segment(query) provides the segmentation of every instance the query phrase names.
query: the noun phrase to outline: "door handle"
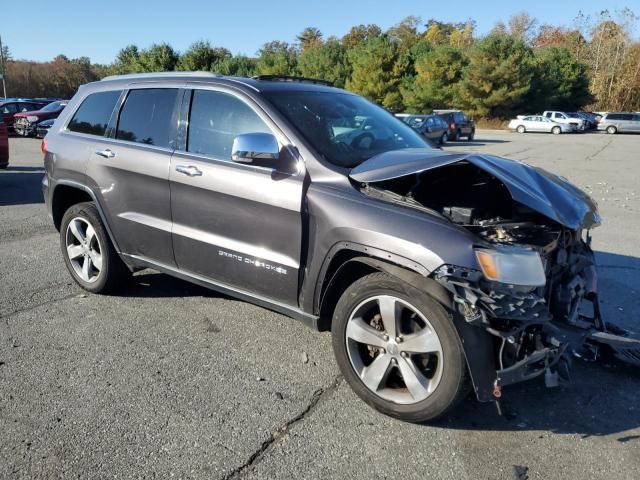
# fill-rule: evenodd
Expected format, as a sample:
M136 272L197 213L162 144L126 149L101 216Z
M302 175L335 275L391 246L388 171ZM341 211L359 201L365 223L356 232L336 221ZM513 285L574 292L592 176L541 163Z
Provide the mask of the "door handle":
M106 150L100 150L95 152L96 154L105 158L114 158L116 155L117 154L109 149L104 149Z
M202 176L203 172L196 167L191 165L189 166L179 165L175 167L176 172L182 173L191 177L198 176Z

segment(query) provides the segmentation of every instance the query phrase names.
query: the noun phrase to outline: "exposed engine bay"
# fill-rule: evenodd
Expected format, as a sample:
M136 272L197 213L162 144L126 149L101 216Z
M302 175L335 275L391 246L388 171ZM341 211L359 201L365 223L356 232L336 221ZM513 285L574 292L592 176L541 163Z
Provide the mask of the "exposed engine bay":
M521 247L539 253L544 271L543 286L525 286L492 281L481 270L443 264L431 277L451 292L457 309L467 324L482 328L492 336L495 375L491 376L493 383L489 395L483 395L476 384L476 392L480 400L499 400L504 386L544 375L547 386L556 386L561 379L568 380L571 357L597 360L608 354L617 359L640 367L640 341L629 332L603 320L599 309L596 263L591 247L590 229L598 223L569 226L514 199L514 186L475 163L463 159L406 175L361 184L361 191L368 196L430 212L474 233L478 237L478 246L499 247ZM554 190L547 197L554 201Z

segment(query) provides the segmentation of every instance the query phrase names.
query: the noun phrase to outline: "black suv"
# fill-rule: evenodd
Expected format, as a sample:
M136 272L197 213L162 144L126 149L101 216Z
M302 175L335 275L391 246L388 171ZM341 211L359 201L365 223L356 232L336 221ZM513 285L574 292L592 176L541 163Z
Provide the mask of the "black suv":
M598 314L594 261L587 232L600 222L595 203L583 192L551 173L499 157L445 152L429 147L420 135L385 110L356 95L310 80L278 77L230 78L200 73L115 76L80 88L42 142L45 155L44 197L60 239L63 258L74 281L92 293L115 291L136 270L150 268L205 286L297 318L319 330L331 330L337 363L350 386L369 404L383 412L408 421L423 421L442 415L466 395L471 385L480 401L499 401L504 386L542 375L552 384L566 372L568 356L575 351L601 352L596 343L612 340ZM584 313L583 304L591 304L592 317Z
M437 115L447 123L448 127L447 135L449 140L455 141L459 141L462 137L466 137L470 141L474 140L475 132L475 125L474 121L470 119L462 112L458 110L434 110L433 113Z

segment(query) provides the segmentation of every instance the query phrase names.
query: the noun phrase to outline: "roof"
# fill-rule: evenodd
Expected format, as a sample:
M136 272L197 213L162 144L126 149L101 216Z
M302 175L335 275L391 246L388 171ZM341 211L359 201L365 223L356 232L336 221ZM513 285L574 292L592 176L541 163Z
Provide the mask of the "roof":
M155 73L145 73L109 76L96 83L134 84L157 82L185 81L217 84L242 85L257 91L332 91L341 90L314 80L295 77L276 76L258 77L251 78L243 77L223 76L209 72L159 72Z

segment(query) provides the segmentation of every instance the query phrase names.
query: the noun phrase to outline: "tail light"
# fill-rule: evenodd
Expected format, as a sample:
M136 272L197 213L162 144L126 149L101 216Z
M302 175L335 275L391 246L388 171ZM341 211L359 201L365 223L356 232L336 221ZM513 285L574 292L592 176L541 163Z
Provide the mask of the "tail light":
M42 140L41 146L41 150L43 155L44 155L48 152L47 151L48 142L46 138Z
M450 129L455 129L456 127L456 126L455 122L451 122L449 125Z

